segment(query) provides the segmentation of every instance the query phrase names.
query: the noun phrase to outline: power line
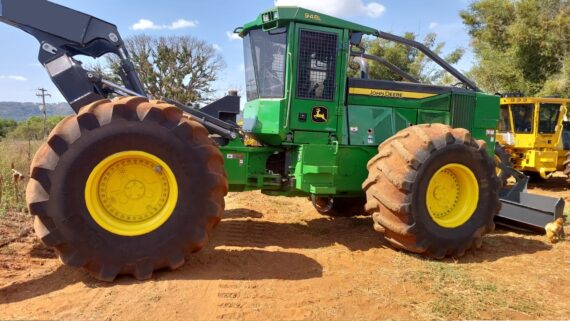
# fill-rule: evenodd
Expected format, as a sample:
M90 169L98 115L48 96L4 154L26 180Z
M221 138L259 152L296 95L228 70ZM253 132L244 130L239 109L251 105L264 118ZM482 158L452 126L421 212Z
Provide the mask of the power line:
M43 112L44 116L44 138L47 137L47 108L45 100L46 97L51 97L51 94L49 94L47 89L43 88L38 88L37 91L36 95L37 97L41 97L42 101L40 107L40 111Z

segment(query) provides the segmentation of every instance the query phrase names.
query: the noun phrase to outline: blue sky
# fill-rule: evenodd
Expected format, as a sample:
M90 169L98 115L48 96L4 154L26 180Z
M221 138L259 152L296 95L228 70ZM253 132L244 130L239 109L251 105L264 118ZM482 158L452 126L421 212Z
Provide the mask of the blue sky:
M151 35L190 35L207 41L213 44L224 58L227 65L215 87L220 95L229 88L244 89L242 44L240 40L234 39L228 34L236 27L255 18L259 13L275 4L275 0L257 0L253 1L235 0L189 0L185 1L165 0L158 1L142 0L110 0L86 1L54 0L54 2L85 12L117 25L123 37L143 33ZM298 4L388 32L400 34L409 30L423 36L430 32L437 32L440 41L446 41L448 51L460 46L468 50L469 38L459 18L459 11L466 8L469 4L467 0L276 0L283 5ZM0 24L0 38L3 44L3 49L0 53L0 101L36 101L35 88L42 87L49 89L53 96L48 102L59 102L64 100L51 82L46 72L37 62L38 44L34 38L19 30L4 24ZM473 56L469 52L458 65L460 70L468 70L473 62Z

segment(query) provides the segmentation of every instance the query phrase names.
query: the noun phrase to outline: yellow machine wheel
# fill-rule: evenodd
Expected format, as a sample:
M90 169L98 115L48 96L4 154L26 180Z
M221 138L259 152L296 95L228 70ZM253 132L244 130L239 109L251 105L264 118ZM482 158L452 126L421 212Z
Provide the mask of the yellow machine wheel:
M155 270L166 268L175 269L183 265L188 254L199 251L206 245L213 230L220 221L224 210L224 198L228 190L222 155L203 126L183 114L181 110L169 104L137 97L129 97L111 101L105 100L83 107L78 115L67 117L53 130L46 143L41 146L34 158L26 195L30 213L34 215L36 233L44 244L54 249L65 264L86 269L98 280L111 281L121 274L131 275L142 280L150 278Z
M111 155L98 164L92 171L86 184L85 195L86 204L92 218L104 229L115 234L125 236L133 236L144 235L157 229L168 220L177 204L178 194L178 186L174 174L168 165L156 156L140 151L126 151Z
M369 177L362 185L368 199L364 209L373 217L375 231L383 233L385 239L395 247L436 259L440 259L447 256L460 257L468 250L482 245L482 236L495 228L493 219L500 209L499 194L501 185L495 171L495 162L487 153L485 141L475 141L466 129L454 129L446 125L436 124L411 126L401 131L379 146L378 154L368 162Z
M446 228L455 228L461 226L470 219L477 207L479 199L479 186L476 178L472 171L464 165L458 164L448 164L437 171L430 180L426 195L426 204L428 212L435 223Z

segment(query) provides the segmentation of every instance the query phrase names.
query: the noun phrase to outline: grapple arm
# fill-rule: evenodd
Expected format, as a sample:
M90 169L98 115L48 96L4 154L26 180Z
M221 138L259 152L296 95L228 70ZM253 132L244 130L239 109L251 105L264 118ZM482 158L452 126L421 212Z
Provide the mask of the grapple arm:
M81 67L80 63L72 58L78 54L96 58L109 53L118 55L122 62L122 79L126 89L142 96L146 96L143 86L136 72L116 26L91 16L44 0L0 0L0 21L20 29L35 37L40 43L39 62L44 65L55 84L76 112L80 107L92 102L105 98L107 94L103 84Z

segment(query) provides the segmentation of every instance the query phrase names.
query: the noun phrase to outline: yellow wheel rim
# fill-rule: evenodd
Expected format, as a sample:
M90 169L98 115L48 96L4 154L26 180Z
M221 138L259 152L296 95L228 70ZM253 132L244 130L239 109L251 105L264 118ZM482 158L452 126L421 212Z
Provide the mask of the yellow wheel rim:
M149 233L157 229L169 219L176 206L178 195L178 188L175 176L169 166L159 158L151 154L140 151L125 151L107 157L94 168L88 179L85 190L85 197L87 208L91 216L100 227L112 233L123 236L137 236Z
M428 212L435 223L444 228L455 228L460 226L467 222L472 216L476 210L479 199L479 186L476 178L473 172L464 165L453 163L440 168L431 178L428 187L426 195L426 203Z

